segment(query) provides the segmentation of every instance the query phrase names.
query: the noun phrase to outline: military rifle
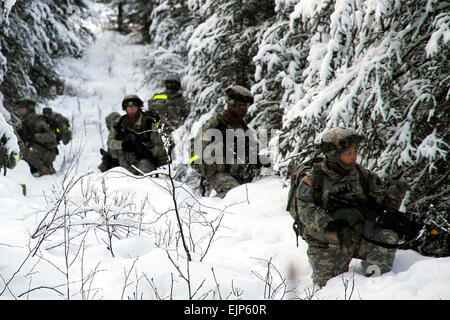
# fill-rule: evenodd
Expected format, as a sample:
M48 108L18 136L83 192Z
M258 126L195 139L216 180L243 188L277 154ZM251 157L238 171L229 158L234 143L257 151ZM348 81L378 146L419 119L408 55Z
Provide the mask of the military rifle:
M117 131L116 138L120 140L124 139L126 135L124 134L127 133L132 135L135 137L135 141L139 148L137 148L136 153L144 158L146 158L150 160L152 159L151 147L148 142L144 140L145 135L144 134L151 131L155 131L153 129L144 131L138 133L134 131L124 127L118 126Z
M359 200L351 200L343 199L335 194L329 194L326 209L327 212L333 212L339 209L350 208L358 209L365 217L363 238L371 243L388 248L395 248L406 243L417 239L421 236L424 225L415 222L408 218L407 214L395 209L391 209L381 204L378 204L373 201L366 202L362 202ZM372 238L374 229L376 226L393 231L398 234L401 239L401 242L396 244L391 244L377 241Z

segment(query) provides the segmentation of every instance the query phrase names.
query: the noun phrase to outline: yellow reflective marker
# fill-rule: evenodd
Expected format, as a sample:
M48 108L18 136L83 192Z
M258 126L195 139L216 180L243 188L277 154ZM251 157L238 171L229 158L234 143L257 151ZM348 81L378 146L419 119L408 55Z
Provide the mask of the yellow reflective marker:
M200 158L198 155L194 155L190 160L190 164L191 164L195 161Z
M58 128L56 128L56 132L59 133L60 133L60 129Z
M168 96L166 95L160 94L155 95L153 96L153 100L167 100L168 98Z
M71 131L71 127L69 125L68 130Z

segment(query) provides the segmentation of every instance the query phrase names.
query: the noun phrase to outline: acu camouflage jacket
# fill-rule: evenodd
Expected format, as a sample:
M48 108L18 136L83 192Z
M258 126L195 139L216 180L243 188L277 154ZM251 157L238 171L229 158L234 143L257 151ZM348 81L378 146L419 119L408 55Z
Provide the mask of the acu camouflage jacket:
M249 155L252 154L258 156L258 147L256 137L249 133L247 124L243 120L239 123L231 123L225 120L223 114L218 114L204 124L196 137L191 140L191 166L205 178L208 179L219 173L227 173L234 177L240 184L249 182L255 177L257 165L250 164ZM235 130L231 132L237 132L236 130L240 129L247 134L244 139L244 145L245 157L238 160L237 154L239 156L237 141L233 143L227 144L226 138L228 129ZM222 153L221 162L216 161L216 156L215 151L211 146L218 141L211 141L208 132L209 129L215 129L221 132ZM236 156L229 163L226 158L227 147L233 150L227 150ZM200 151L201 154L195 154L196 151ZM199 145L202 150L197 150ZM209 150L206 150L207 146Z
M341 176L329 168L325 160L313 164L301 165L294 169L291 176L291 186L287 209L293 218L302 225L301 236L306 240L314 240L326 242L324 235L325 228L333 219L325 210L329 194L338 194L343 198L348 200L375 201L378 203L384 203L386 207L398 209L405 194L405 191L399 191L394 183L389 180L385 183L379 176L357 164L347 175ZM321 190L316 189L318 183Z
M129 152L124 152L122 149L122 143L125 138L133 134L139 138L145 148L152 157L148 159L157 167L167 164L168 161L167 154L160 136L155 125L155 119L145 113L141 113L138 120L132 125L127 124L126 118L127 114L117 119L110 132L108 138L108 148L112 155L119 158L123 155L126 159ZM136 159L133 155L130 159Z
M29 146L33 146L33 144L38 144L46 149L51 150L57 148L58 142L55 134L48 124L45 117L37 114L33 112L28 112L25 116L22 121L22 126L17 131L23 143Z

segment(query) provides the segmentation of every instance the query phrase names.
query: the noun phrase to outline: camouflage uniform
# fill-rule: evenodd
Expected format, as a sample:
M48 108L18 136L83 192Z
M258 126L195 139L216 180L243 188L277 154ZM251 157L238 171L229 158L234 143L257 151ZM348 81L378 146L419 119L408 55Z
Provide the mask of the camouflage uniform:
M189 114L189 108L184 97L179 91L181 87L180 83L178 79L169 78L165 80L166 90L161 93L155 94L152 99L148 101L148 109L156 113L161 117L161 121L164 126L163 132L169 134L182 125Z
M108 151L103 149L99 149L102 156L102 163L97 167L103 172L104 172L112 168L119 166L119 152L116 150L110 150L108 147ZM106 126L109 132L108 137L108 142L114 138L115 132L113 131L113 127L116 120L120 119L120 114L117 112L112 112L105 117Z
M56 173L52 165L58 152L57 147L58 142L55 134L48 124L45 117L35 113L35 102L28 99L22 99L17 104L17 109L26 108L27 112L21 115L22 120L21 127L16 130L21 140L19 144L21 152L22 158L29 164L31 173L36 176L39 176Z
M227 95L228 109L222 113L215 116L203 125L198 135L191 142L191 150L196 152L195 145L202 145L201 155L193 155L191 159L191 166L202 176L202 183L208 183L201 188L208 187L214 189L219 197L223 198L229 190L245 183L251 182L256 175L258 170L261 166L259 163L255 164L249 164L249 155L252 151L258 155L257 150L252 150L253 146L257 146L256 141L250 142L251 136L245 139L245 159L239 161L237 157L233 157L232 163L226 163L225 155L227 154L225 139L227 129L237 130L241 128L244 132L249 129L246 123L243 119L244 114L240 114L236 111L238 106L245 106L245 110L253 101L250 91L240 86L235 86L226 91ZM212 159L207 157L210 156L204 153L205 148L216 142L210 142L205 135L209 129L216 129L221 132L223 139L223 159L222 163L212 163L215 156L214 151L211 155ZM232 153L236 155L238 146L234 142Z
M355 133L350 129L337 128L330 130L328 135L323 136L322 150L326 152L326 158L315 163L310 162L297 167L291 177L295 182L291 188L289 197L288 210L298 226L300 234L308 245L308 258L313 271L313 282L322 288L330 278L347 271L352 258L362 259L362 272L366 275L371 275L371 269L384 273L391 270L395 254L395 249L378 246L363 239L364 223L364 213L352 208L338 210L330 213L325 210L329 194L333 194L348 200L357 200L365 203L372 201L383 203L388 207L395 208L399 207L406 190L391 181L386 184L375 174L363 168L357 164L351 167L343 165L338 168L337 161L339 154L346 149L346 145L333 151L325 148L327 137L332 143L340 138L332 135L346 133ZM393 244L397 242L398 236L392 230L374 228L372 239L381 242ZM353 141L354 145L360 141Z
M61 140L65 146L68 144L72 138L72 133L70 123L68 119L61 114L53 111L51 108L47 107L42 109L43 114L46 118L49 125L51 129L53 129L57 138L58 144Z
M111 139L108 139L108 148L111 155L119 160L119 165L134 174L141 174L133 166L137 167L142 172L147 173L169 162L163 143L155 125L159 119L157 114L146 112L142 112L140 108L135 118L127 114L116 120L110 132ZM125 97L122 105L124 110L130 105L136 104L141 108L142 102L135 94Z

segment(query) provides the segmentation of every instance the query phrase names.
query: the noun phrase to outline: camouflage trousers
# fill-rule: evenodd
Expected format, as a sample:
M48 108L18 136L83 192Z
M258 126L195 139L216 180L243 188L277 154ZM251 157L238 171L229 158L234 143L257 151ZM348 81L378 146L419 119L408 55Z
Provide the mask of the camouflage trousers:
M119 155L119 165L135 175L142 175L141 172L146 173L148 173L156 169L155 167L150 160L145 158L141 159L137 159L134 154L130 153L123 153ZM134 169L135 166L138 170Z
M54 171L52 164L56 157L57 153L57 149L50 150L38 144L33 144L29 146L23 146L21 149L21 157L29 164L31 173L34 173L47 168L51 171L55 172Z
M352 231L352 242L350 246L346 247L347 246L321 245L315 240L307 241L309 246L307 252L308 258L313 271L312 277L314 283L320 287L325 286L328 280L338 275L348 271L349 264L353 258L362 259L362 273L368 277L374 273L382 273L389 272L392 268L396 249L385 248L371 243L361 238L361 236ZM396 243L398 239L397 235L393 231L385 229L375 229L373 239L380 242L391 243Z

